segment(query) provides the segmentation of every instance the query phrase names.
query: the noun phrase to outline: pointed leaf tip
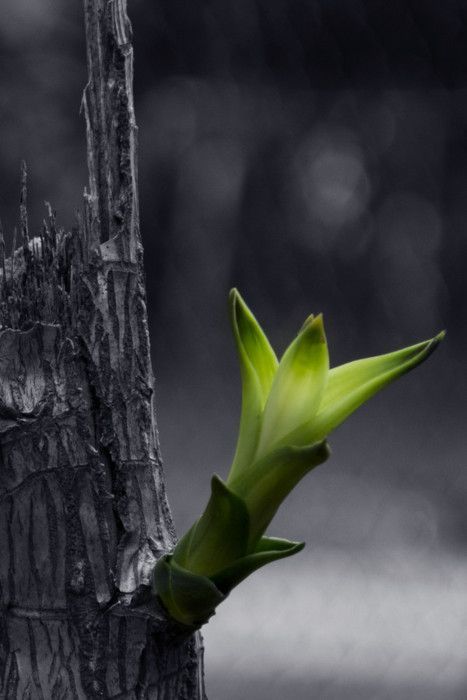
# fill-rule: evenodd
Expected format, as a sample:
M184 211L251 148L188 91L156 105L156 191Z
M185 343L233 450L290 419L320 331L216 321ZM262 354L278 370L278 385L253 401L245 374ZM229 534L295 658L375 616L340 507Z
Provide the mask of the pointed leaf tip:
M323 337L323 342L325 342L324 331L324 322L323 315L320 311L320 313L316 315L311 313L305 320L300 331L301 332L308 328L314 327L315 329L319 329Z
M267 397L278 365L276 356L265 334L257 320L235 287L230 293L231 307L231 322L238 350L242 374L243 375L253 371L259 383L260 397L263 407Z
M439 333L430 341L428 341L427 352L427 356L436 350L436 349L439 345L444 339L446 335L446 330L443 329L440 333Z
M233 312L238 301L240 297L239 291L235 287L230 290L229 295L229 305L231 310L231 314Z

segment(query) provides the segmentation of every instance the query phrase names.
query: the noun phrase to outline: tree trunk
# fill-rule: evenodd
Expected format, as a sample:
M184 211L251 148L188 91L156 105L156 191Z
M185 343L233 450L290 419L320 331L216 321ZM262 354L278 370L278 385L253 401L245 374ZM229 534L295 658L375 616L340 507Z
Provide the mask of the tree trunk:
M166 498L153 409L153 389L138 208L135 117L133 107L131 30L124 0L84 0L89 77L82 101L86 118L90 182L83 211L73 232L58 230L50 208L40 236L30 240L26 204L26 168L22 176L20 248L5 261L2 236L0 242L1 297L0 302L0 546L0 697L41 699L138 698L203 700L204 696L201 637L184 635L170 622L149 591L151 572L158 557L173 546L175 535Z

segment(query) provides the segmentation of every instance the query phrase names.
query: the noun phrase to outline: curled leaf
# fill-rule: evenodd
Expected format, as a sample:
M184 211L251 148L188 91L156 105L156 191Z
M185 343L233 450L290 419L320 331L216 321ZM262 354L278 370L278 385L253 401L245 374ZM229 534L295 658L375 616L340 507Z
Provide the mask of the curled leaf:
M154 591L160 598L167 611L177 621L184 625L196 627L205 623L214 612L215 608L225 599L224 595L209 578L196 574L181 567L174 561L171 555L166 555L157 562L154 572L153 581Z
M283 444L295 444L302 439L314 442L322 439L339 425L360 406L393 381L419 365L431 355L444 337L446 333L442 332L432 339L394 352L351 362L330 370L327 383L317 415L303 423L300 427L289 433L283 440Z
M213 475L211 483L211 496L203 514L177 545L173 554L174 560L181 566L197 574L208 575L246 554L249 535L249 516L248 511L242 499L224 484L219 477Z
M245 473L229 484L232 491L239 495L244 502L248 510L250 523L248 548L251 549L266 529L281 504L290 492L307 473L315 467L327 460L330 453L328 444L324 441L317 444L303 447L289 446L279 448L258 461Z
M329 365L328 349L321 315L315 318L311 317L304 325L297 337L289 346L281 360L265 407L260 439L256 458L264 456L276 445L281 443L283 437L306 421L312 420L318 410L327 380ZM310 444L310 441L300 440L290 444Z
M240 363L242 386L242 403L239 433L235 454L231 469L231 475L236 475L249 466L256 450L261 426L262 413L277 369L278 363L276 356L259 324L237 290L233 289L230 294L230 317Z
M294 542L283 539L266 537L262 537L258 543L255 551L243 558L233 563L225 569L213 575L211 579L218 589L226 595L237 585L243 580L255 571L268 563L291 556L304 548L305 543Z

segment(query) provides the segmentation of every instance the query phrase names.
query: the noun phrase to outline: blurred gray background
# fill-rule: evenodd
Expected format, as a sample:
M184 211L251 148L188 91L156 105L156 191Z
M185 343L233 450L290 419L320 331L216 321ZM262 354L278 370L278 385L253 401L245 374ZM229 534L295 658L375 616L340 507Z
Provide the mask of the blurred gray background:
M371 700L464 700L467 696L467 471L465 462L467 193L467 5L466 1L358 0L128 0L135 31L137 113L140 129L141 205L160 434L171 502L179 533L189 526L205 504L211 472L225 476L234 450L241 389L227 316L227 290L238 285L280 353L310 312L324 312L333 365L417 342L447 327L448 339L428 363L373 400L332 436L333 458L311 475L289 499L273 523L271 533L309 543L302 555L262 570L234 592L205 630L207 683L211 700ZM84 126L78 110L86 73L80 0L3 0L0 28L0 213L9 232L17 222L19 163L24 157L30 166L31 223L40 226L44 199L51 200L63 225L71 226L86 180Z

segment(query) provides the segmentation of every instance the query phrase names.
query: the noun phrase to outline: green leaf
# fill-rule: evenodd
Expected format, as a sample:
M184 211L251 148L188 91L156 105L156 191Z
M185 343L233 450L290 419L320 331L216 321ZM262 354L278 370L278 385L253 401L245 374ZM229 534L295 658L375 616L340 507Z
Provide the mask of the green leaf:
M247 508L241 498L229 489L219 477L213 476L211 483L211 497L203 514L191 529L178 543L173 554L174 561L184 568L201 575L208 575L246 554L249 535L249 516Z
M248 576L261 567L274 561L288 557L302 550L305 545L302 543L292 542L284 539L263 537L258 543L256 551L237 561L225 569L211 576L211 579L218 589L226 595L237 585Z
M297 337L286 350L277 370L265 408L257 458L262 457L281 441L282 437L298 427L305 421L311 420L317 411L326 385L329 366L328 351L321 314L317 318L310 317L305 323ZM292 444L310 444L310 441L300 440Z
M340 424L361 405L386 386L427 359L438 346L446 333L442 332L433 339L387 354L355 361L330 370L326 388L317 414L313 420L308 421L286 436L282 442L288 444L294 444L305 435L309 441L321 440Z
M231 489L242 499L248 510L250 521L250 528L248 550L254 548L259 538L264 532L283 501L290 492L309 471L326 460L330 453L329 447L325 441L314 445L302 447L290 446L279 448L252 465L246 473L241 475L230 484Z
M235 454L230 473L232 477L247 468L253 459L259 437L262 413L267 399L278 364L276 356L256 319L236 289L232 289L229 297L231 322L239 358L242 383L242 405L238 440Z
M153 581L153 587L155 592L160 598L169 614L176 620L184 625L197 627L205 623L214 612L216 606L224 600L225 596L209 578L195 574L180 567L173 559L171 555L166 555L158 561L154 570Z

